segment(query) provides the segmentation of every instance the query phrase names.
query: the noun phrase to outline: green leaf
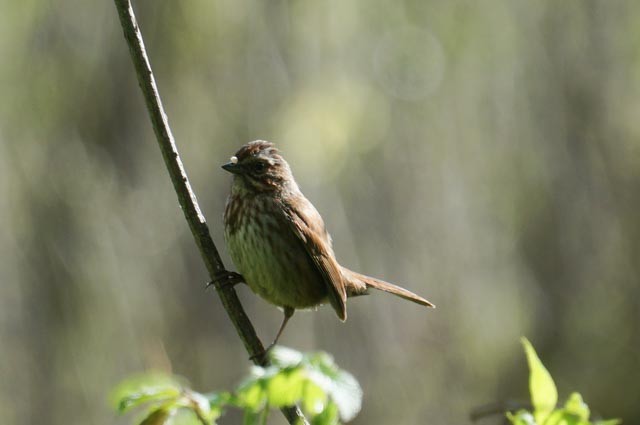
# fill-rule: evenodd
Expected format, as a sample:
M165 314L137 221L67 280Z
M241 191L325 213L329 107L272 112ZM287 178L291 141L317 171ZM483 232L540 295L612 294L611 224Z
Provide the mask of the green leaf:
M211 409L217 409L222 408L229 404L234 404L234 399L233 395L228 392L221 392L217 393L216 392L212 393L206 394L204 396L208 401Z
M508 411L506 414L507 419L514 425L536 425L535 419L531 413L525 410L520 410L514 414Z
M303 396L304 385L306 376L302 369L297 368L295 369L286 369L275 375L269 379L266 384L266 389L269 405L273 407L282 407L291 405L297 403Z
M362 391L356 379L349 373L338 368L331 356L325 353L317 353L309 357L310 370L308 376L317 386L327 392L330 398L335 404L338 410L340 417L343 421L349 421L354 418L361 409L362 397Z
M162 425L167 423L171 416L173 412L163 409L157 409L151 411L144 420L141 421L140 425Z
M339 371L339 369L335 363L333 357L327 353L323 352L317 352L319 353L314 353L308 356L307 363L309 366L319 371L324 375L332 379L336 376Z
M247 409L244 414L243 419L243 425L260 425L260 421L262 413L262 411L260 410L255 411Z
M240 389L237 395L238 403L241 407L254 412L261 410L264 406L266 399L266 393L262 387L262 383L260 381L256 381Z
M329 395L336 405L342 420L346 422L350 421L358 414L361 409L363 395L362 390L357 381L350 373L341 370L333 380Z
M181 397L179 401L180 405L188 410L193 412L197 419L200 423L199 417L209 423L213 423L222 413L222 406L215 406L212 408L208 397L202 394L189 390L183 390L183 397Z
M300 352L296 350L286 347L275 345L269 352L269 357L273 365L274 365L282 369L283 368L298 366L304 359L304 355Z
M564 409L567 413L574 415L581 420L588 421L590 415L590 411L588 406L584 402L580 394L574 391L569 397L565 404Z
M111 397L112 403L120 413L124 413L132 408L148 402L152 402L161 403L179 396L182 388L179 382L175 379L166 375L157 373L148 373L134 376L123 381L113 391Z
M167 425L202 425L202 421L198 417L194 411L188 408L181 408L177 409L175 414L173 414L167 422L166 421ZM208 421L209 424L213 423L212 421Z
M328 401L326 392L312 381L308 380L305 383L302 400L302 406L304 410L314 416L322 412L325 408Z
M534 416L536 423L543 424L548 415L552 412L556 405L558 396L555 384L551 376L540 360L532 345L527 339L523 337L522 341L526 354L530 372L529 383L532 403L534 407Z
M240 387L231 403L243 408L248 408L255 413L264 408L266 401L270 407L281 407L301 402L305 411L312 415L320 415L325 420L332 418L330 411L336 411L340 418L346 421L353 419L361 409L362 391L358 383L352 375L338 368L331 356L323 352L305 354L283 347L275 347L271 354L273 365L266 368L254 367L249 378ZM249 416L246 420L252 420ZM324 414L327 409L331 410Z
M336 425L339 423L338 418L339 420L338 410L337 406L333 403L329 403L323 411L319 414L311 418L311 425Z
M543 425L557 425L566 424L565 414L564 409L560 409L553 411L546 419Z
M362 390L352 375L338 368L331 356L325 353L302 354L294 350L279 347L274 354L275 364L266 368L253 367L249 376L238 388L235 393L221 392L204 395L189 389L175 378L157 374L149 374L131 378L119 385L113 396L114 403L122 412L145 403L149 404L149 413L142 423L146 425L191 425L214 424L227 406L235 406L245 410L244 423L249 425L266 423L270 407L278 408L300 402L315 425L336 425L342 417L346 421L354 418L361 408Z
M589 425L588 421L583 421L579 418L573 414L569 413L564 409L557 409L552 412L545 420L544 425Z

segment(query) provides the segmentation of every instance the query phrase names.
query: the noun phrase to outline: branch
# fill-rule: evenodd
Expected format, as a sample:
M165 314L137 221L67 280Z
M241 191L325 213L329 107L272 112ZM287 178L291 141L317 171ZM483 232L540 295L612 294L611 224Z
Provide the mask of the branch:
M515 412L521 409L532 409L531 403L525 402L513 401L509 401L491 403L473 408L470 414L470 418L472 422L475 422L493 415L501 415L507 423L505 415L506 412Z
M210 276L211 280L215 280L225 269L217 249L210 235L206 221L200 209L181 160L163 108L149 61L145 51L143 39L138 27L130 0L114 0L123 30L131 55L140 87L143 93L157 141L180 204ZM265 350L241 304L232 285L224 285L217 289L220 299L245 347L255 364L266 367L268 361L264 355ZM309 424L297 405L281 409L290 424L298 423Z

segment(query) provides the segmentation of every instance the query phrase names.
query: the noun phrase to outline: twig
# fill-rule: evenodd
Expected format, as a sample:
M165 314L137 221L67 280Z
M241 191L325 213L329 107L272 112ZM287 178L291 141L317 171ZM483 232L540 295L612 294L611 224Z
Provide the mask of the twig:
M503 401L501 402L496 402L476 407L471 411L470 416L471 421L475 422L490 416L499 415L504 416L506 412L514 412L521 409L529 409L532 407L530 402L508 401Z
M161 152L182 209L212 281L226 272L218 251L210 235L206 221L199 208L195 194L191 188L187 175L181 160L165 114L144 45L130 0L114 0L136 72L139 84L142 91ZM267 365L264 347L243 308L232 285L224 285L217 288L220 299L245 347L255 364L263 366ZM309 424L297 405L281 409L290 424Z

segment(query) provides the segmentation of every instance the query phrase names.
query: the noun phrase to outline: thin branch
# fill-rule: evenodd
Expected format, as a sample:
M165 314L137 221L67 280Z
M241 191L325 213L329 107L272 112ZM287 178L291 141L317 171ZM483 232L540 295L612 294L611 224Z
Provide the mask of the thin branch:
M146 53L142 36L139 30L130 0L114 0L123 30L131 55L140 87L143 93L157 141L180 204L212 281L226 271L217 249L212 239L205 219L200 209L181 160L162 105L150 64ZM245 347L256 365L266 366L268 361L264 355L265 350L241 304L234 289L230 284L218 288L220 299ZM307 420L297 406L281 409L290 424L308 424Z
M490 416L496 415L500 415L504 418L505 412L514 412L523 409L531 409L531 403L527 402L513 401L509 400L507 401L491 403L473 408L470 414L470 418L472 422L475 422Z

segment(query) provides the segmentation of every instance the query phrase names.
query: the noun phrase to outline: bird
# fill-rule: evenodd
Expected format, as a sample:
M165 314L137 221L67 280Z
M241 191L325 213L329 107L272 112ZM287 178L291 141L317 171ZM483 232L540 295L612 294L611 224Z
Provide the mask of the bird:
M216 283L235 284L242 281L255 293L273 305L282 308L284 317L274 340L267 350L276 345L289 320L296 310L314 308L328 302L342 322L347 319L347 298L367 294L370 288L386 292L426 307L436 307L430 301L402 287L351 270L339 264L332 247L332 241L320 214L309 200L304 196L294 178L290 166L273 143L262 140L256 140L242 146L221 168L233 175L230 193L227 200L223 217L225 242L231 258L239 273L229 272Z

